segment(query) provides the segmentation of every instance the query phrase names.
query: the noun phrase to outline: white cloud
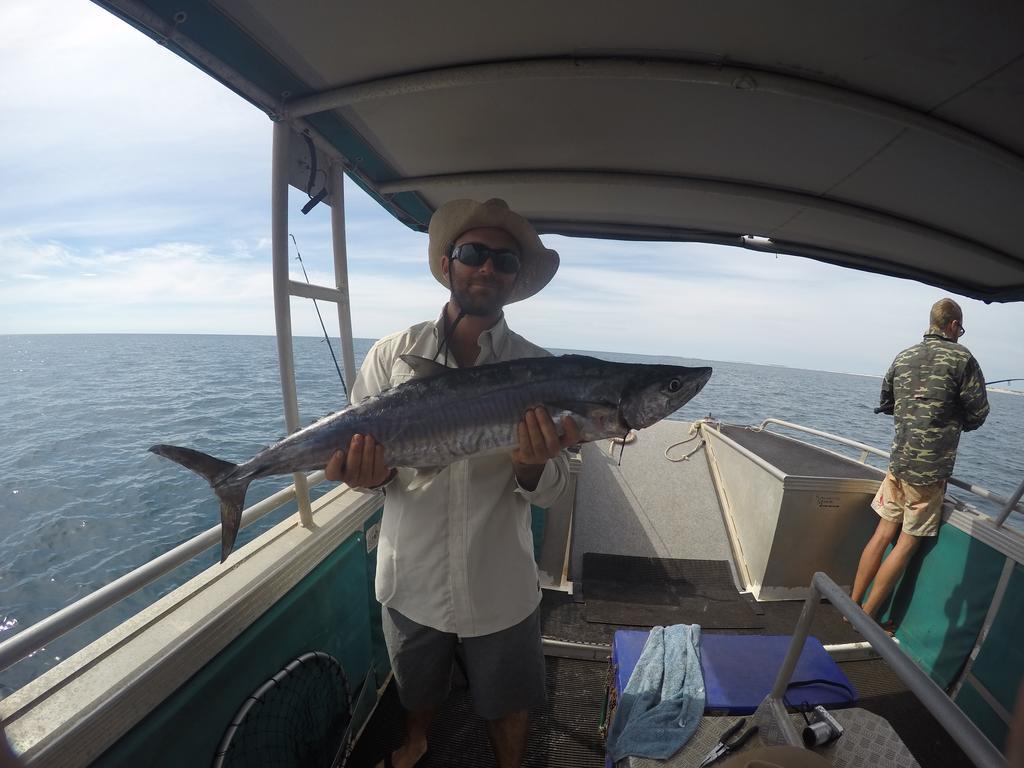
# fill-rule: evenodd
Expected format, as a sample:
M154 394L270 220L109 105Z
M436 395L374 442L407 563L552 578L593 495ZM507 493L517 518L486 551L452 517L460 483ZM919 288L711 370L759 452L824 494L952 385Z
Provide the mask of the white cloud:
M5 178L0 194L0 333L112 331L273 333L269 209L270 122L259 111L187 63L96 6L77 0L51 3L8 2L0 5L5 44L0 49L0 71L19 75L0 79L5 115L0 132L0 162ZM930 304L945 293L916 283L846 270L802 259L700 244L597 241L548 236L544 240L562 253L562 268L553 283L538 296L507 309L512 326L544 346L761 362L880 374L896 351L920 338ZM445 295L426 269L426 237L399 224L353 184L346 183L347 239L354 329L357 336L377 337L437 314ZM1024 304L990 305L962 299L969 333L965 339L991 378L1024 374ZM296 213L306 196L293 190L291 226L312 282L333 286L329 208L318 205L307 217ZM319 323L308 299L292 299L293 328L298 335L320 335ZM337 328L336 311L321 308L329 327ZM304 279L290 249L292 278Z

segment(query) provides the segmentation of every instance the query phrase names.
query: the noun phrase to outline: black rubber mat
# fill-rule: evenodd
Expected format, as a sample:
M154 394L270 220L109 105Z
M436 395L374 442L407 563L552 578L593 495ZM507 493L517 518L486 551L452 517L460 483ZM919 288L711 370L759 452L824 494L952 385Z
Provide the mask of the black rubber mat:
M547 658L546 671L548 700L543 711L533 714L526 755L523 764L525 768L602 768L604 764L603 742L598 733L605 699L608 668L606 663L571 659ZM417 768L475 768L495 765L484 722L473 713L471 700L467 689L455 688L428 733L430 749ZM404 736L404 716L393 683L388 688L348 762L348 768L371 768L388 752L399 746Z
M573 597L559 592L545 591L541 605L541 624L544 637L563 641L610 645L615 631L620 628L633 629L636 625L595 623L586 620L586 604L574 602ZM744 628L719 628L701 627L709 631L730 634L761 634L784 635L791 634L803 607L803 603L798 601L754 602L754 609L762 614L756 617L764 624L760 627ZM826 601L817 606L810 633L824 644L832 644L864 641L863 637L841 619L841 615Z
M705 629L763 628L765 622L735 588L727 561L658 558L584 553L582 575L586 618L588 622L645 627L676 624L698 624Z
M542 635L546 638L567 642L585 643L610 646L614 631L619 628L633 628L625 626L587 622L584 613L586 604L575 602L572 596L560 592L544 591L540 608Z
M828 601L822 601L816 608L810 627L810 634L816 637L825 645L855 642L860 642L865 639L850 625L843 621L840 613ZM764 628L758 633L776 635L791 635L803 610L804 601L772 601L757 603L763 611ZM746 630L737 630L736 633L746 633Z

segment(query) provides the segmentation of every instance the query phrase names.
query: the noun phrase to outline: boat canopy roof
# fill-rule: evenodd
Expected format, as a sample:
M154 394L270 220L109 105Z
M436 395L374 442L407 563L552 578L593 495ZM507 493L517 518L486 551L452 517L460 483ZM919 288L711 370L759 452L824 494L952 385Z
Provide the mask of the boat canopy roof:
M627 4L584 0L525 0L505 4L458 0L397 4L363 0L308 4L282 0L100 0L104 6L203 69L274 117L292 122L302 166L295 171L295 185L313 193L305 131L318 146L317 168L332 158L399 220L423 231L433 210L448 199L503 197L543 232L606 238L720 243L795 255L920 281L988 302L1024 300L1024 119L1024 4L1009 0L988 4L877 0L858 2L727 0L712 3L636 0Z

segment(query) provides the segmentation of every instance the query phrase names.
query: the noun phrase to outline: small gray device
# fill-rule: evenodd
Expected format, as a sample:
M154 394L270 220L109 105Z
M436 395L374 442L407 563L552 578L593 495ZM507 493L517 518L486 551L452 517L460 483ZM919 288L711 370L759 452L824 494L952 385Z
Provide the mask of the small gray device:
M821 705L814 707L812 718L801 734L806 747L818 747L826 745L836 740L844 734L844 727Z

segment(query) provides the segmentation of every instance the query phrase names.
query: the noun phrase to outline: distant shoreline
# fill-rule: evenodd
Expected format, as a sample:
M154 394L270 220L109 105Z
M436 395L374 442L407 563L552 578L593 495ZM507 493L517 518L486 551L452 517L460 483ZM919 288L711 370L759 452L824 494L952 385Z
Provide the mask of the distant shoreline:
M738 360L719 360L700 358L686 358L676 355L666 355L598 350L571 349L559 347L552 347L548 350L554 353L581 353L593 355L625 355L643 358L663 358L702 363L724 363L786 369L796 371L807 371L882 380L882 376L876 373L865 373L827 369L823 368L819 369L776 363L757 362ZM193 336L230 338L234 337L276 339L275 335L266 333L178 332L129 332L119 331L99 332L93 331L81 333L55 332L42 332L0 333L0 338L29 337L86 336L157 336L178 337ZM1016 395L1024 395L1024 389L1015 389L1003 387L987 387L988 391ZM322 339L321 335L293 334L293 339ZM362 337L354 337L354 341L373 343L378 339Z
M1020 395L1024 396L1024 390L1018 389L1014 389L1003 387L993 387L991 386L986 388L989 392L993 392L1016 395Z

